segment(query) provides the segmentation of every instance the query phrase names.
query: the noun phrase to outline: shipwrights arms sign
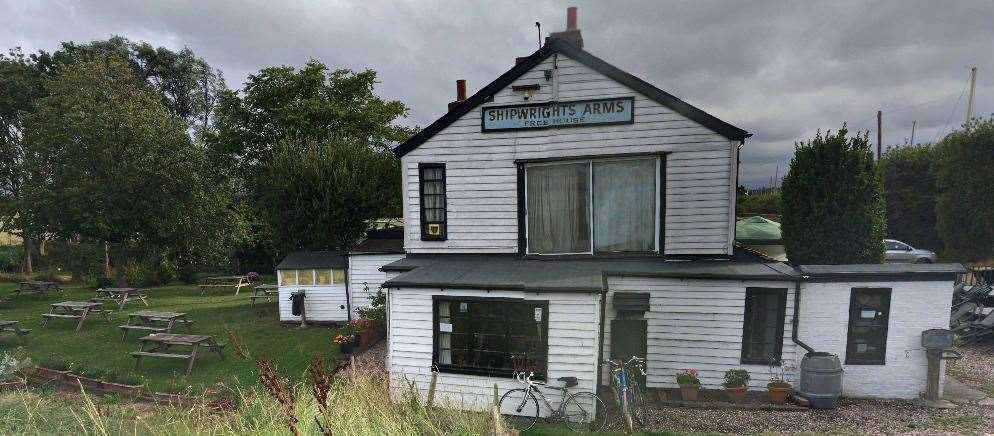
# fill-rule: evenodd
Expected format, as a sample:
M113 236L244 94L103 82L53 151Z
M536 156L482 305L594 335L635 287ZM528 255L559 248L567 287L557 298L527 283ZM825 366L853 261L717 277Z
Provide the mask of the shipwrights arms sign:
M634 122L634 97L622 97L617 98L560 102L554 102L486 107L482 108L482 132L534 129L620 124L630 124Z

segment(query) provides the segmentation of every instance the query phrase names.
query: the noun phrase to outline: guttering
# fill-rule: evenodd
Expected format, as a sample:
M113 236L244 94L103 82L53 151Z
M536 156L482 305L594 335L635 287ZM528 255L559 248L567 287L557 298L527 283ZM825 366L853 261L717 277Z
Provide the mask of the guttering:
M814 349L799 339L798 334L799 321L800 303L800 297L801 283L802 279L798 278L795 282L794 303L792 325L792 331L791 340L797 345L805 349L809 353L815 353Z

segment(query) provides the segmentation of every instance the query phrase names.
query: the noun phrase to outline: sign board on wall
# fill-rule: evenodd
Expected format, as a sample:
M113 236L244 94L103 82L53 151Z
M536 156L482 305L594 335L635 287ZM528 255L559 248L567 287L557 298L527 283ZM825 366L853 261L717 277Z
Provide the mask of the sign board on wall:
M630 124L634 122L634 97L615 98L559 102L552 102L486 107L482 107L482 132L571 127L620 124Z

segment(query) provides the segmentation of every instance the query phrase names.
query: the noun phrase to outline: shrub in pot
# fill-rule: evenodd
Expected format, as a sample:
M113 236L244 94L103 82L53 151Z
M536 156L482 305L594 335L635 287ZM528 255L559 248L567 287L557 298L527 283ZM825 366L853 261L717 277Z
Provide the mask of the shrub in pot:
M677 383L680 388L681 398L686 401L697 401L699 398L699 393L701 385L699 378L699 373L693 369L688 369L675 375Z
M744 399L747 391L748 384L751 378L747 370L743 369L732 369L725 372L722 385L725 389L726 394L730 400L738 401Z
M334 341L339 347L340 353L344 355L348 355L352 353L357 346L358 338L354 335L350 334L348 335L340 334L335 337Z
M792 392L792 385L781 378L774 376L767 385L771 403L781 405L785 404L787 395Z

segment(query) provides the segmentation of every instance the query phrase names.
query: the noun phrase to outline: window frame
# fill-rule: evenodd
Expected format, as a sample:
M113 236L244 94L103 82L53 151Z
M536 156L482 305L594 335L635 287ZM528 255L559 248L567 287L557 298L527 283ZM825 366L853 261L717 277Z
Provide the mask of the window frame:
M752 342L747 339L747 335L751 333L752 319L747 315L756 308L750 303L750 294L772 294L778 297L777 308L777 317L780 321L777 323L776 340L774 346L775 360L772 366L780 366L782 362L786 317L786 304L788 289L784 288L754 287L747 287L744 299L743 324L740 361L741 364L755 364L770 365L769 359L756 359L747 357L747 347Z
M445 163L423 163L418 164L419 205L420 213L420 229L422 241L442 241L447 240L448 229L447 218L447 172ZM425 184L424 171L427 169L442 169L442 176L440 181L442 186L442 221L436 221L428 222L426 218L425 201ZM441 231L439 235L430 235L427 227L431 224L441 224Z
M891 305L893 289L884 287L853 287L850 292L849 309L849 316L847 328L846 354L845 361L845 365L886 365L887 351L887 344L889 336L889 326L891 310ZM865 359L853 358L851 350L852 341L854 336L853 330L856 310L856 294L860 292L868 292L866 291L882 292L885 298L883 304L885 312L885 319L881 331L883 337L880 355L880 359Z
M458 374L483 376L497 378L514 378L514 369L483 368L439 363L439 342L440 338L439 321L439 302L482 302L494 304L498 303L509 304L526 304L543 308L542 332L545 342L544 365L546 374L535 374L535 380L545 380L548 372L549 356L549 300L532 300L520 298L463 296L432 295L432 365L440 372ZM505 343L509 341L508 323L505 321ZM504 310L504 318L507 319L507 312ZM509 345L505 344L505 350L509 349ZM472 315L468 319L473 320Z
M524 231L524 236L518 239L524 243L523 254L531 256L555 256L588 255L618 256L633 255L659 255L663 253L664 242L665 186L665 154L652 153L621 156L615 156L572 158L520 162L520 184L521 182L519 205L521 224L518 229ZM647 160L652 159L657 167L654 173L654 224L653 249L649 251L633 251L629 252L599 251L595 249L595 243L596 223L594 219L594 165L599 162L634 160ZM532 251L531 236L529 232L527 203L528 181L528 168L533 167L570 164L583 163L587 164L587 174L588 192L587 201L590 249L584 252L542 253Z

